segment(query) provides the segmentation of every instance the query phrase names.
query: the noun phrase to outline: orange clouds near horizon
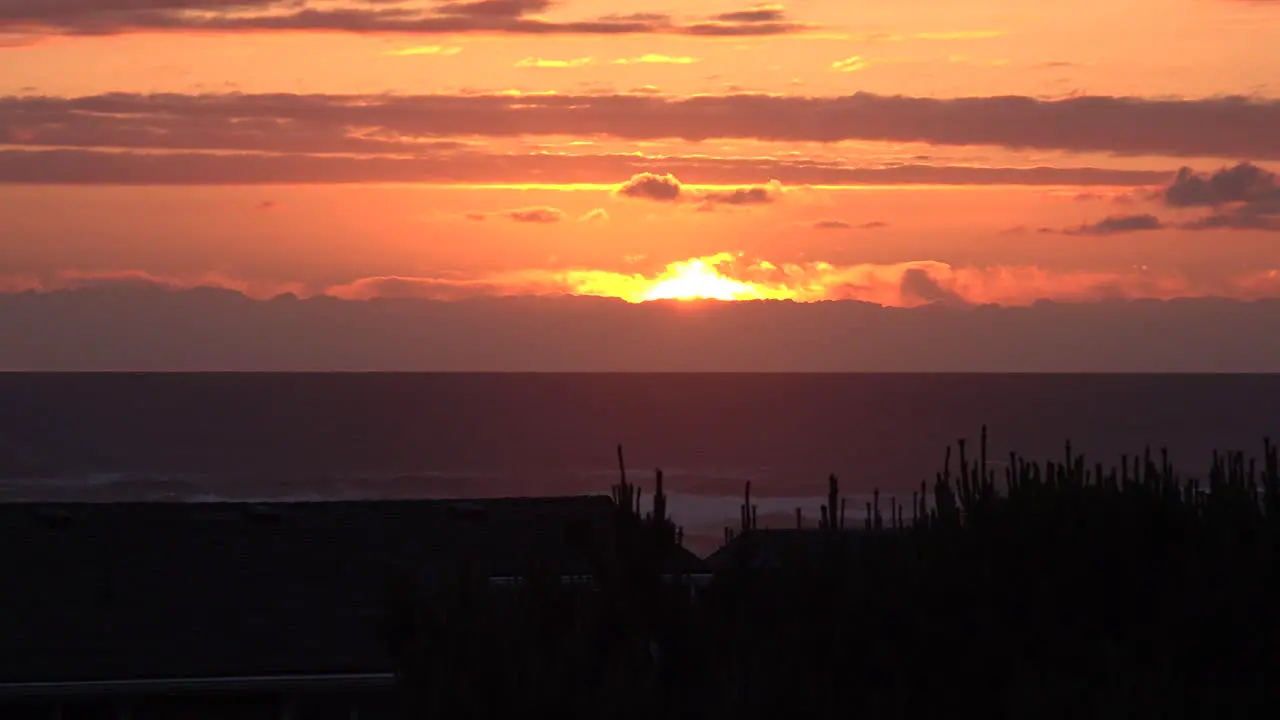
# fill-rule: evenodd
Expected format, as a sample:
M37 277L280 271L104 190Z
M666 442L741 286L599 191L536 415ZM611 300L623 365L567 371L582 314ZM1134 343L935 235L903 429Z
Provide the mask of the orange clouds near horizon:
M527 295L571 295L616 298L633 304L661 300L707 300L730 301L772 300L804 303L850 300L900 307L912 307L937 302L967 305L994 304L1011 306L1028 305L1040 300L1083 302L1111 299L1171 299L1185 297L1220 297L1255 299L1280 293L1280 270L1261 270L1219 279L1191 279L1178 273L1153 271L1138 267L1125 272L1073 272L1026 266L956 267L932 260L885 264L836 265L821 261L777 265L766 260L748 260L740 253L724 252L670 263L657 272L648 274L577 268L559 270L531 269L467 278L367 278L323 290L324 294L352 301L379 298L458 299L469 297Z
M632 304L659 301L788 301L802 304L829 301L860 301L891 307L916 307L928 304L1026 306L1042 300L1070 303L1120 299L1169 299L1196 297L1219 297L1250 301L1280 294L1280 269L1264 269L1216 278L1192 277L1179 273L1141 268L1106 272L1060 271L1034 266L955 266L935 261L841 265L821 261L777 264L732 251L676 261L648 273L586 268L545 269L537 268L471 275L453 273L432 277L369 277L309 291L301 284L249 283L214 274L184 279L131 271L105 273L65 272L47 280L0 277L0 293L112 288L178 290L206 287L235 291L260 300L287 293L304 297L323 295L343 300L406 299L456 301L489 297L544 296L576 296L618 299Z

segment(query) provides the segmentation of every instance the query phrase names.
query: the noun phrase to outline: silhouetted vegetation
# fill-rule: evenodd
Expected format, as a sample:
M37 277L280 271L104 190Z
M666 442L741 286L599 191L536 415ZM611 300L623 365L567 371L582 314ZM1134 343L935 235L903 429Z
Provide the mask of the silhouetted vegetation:
M480 577L462 581L450 593L419 603L403 588L388 631L395 641L411 713L422 718L497 717L506 712L552 712L561 718L647 718L936 717L980 713L982 717L1231 717L1275 711L1269 679L1275 647L1276 582L1274 572L1280 480L1276 447L1266 441L1261 464L1238 453L1217 454L1200 480L1178 473L1165 453L1125 457L1113 468L1090 464L1067 443L1062 459L1041 463L1010 454L1002 468L988 456L985 427L976 459L962 440L929 487L923 483L909 508L873 500L862 523L846 523L847 504L832 476L819 528L804 535L813 552L793 555L782 569L762 569L752 562L775 531L758 530L748 488L731 566L700 590L663 581L662 564L680 543L659 490L652 515L641 517L638 490L623 478L614 491L620 514L615 537L603 539L580 527L572 532L594 556L598 579L585 589L536 573L511 590L492 589Z

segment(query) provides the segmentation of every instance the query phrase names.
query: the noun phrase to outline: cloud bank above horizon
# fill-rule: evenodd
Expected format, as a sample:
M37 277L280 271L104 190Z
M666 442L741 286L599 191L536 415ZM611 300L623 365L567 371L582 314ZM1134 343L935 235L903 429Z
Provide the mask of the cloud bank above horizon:
M696 315L699 301L777 301L801 325L847 303L868 303L910 335L916 311L1030 310L1042 301L1085 306L1144 300L1251 301L1280 297L1280 96L1275 92L1278 3L1237 0L1083 0L1070 6L1012 5L994 0L897 4L714 0L695 9L657 0L17 0L0 0L0 216L6 220L0 251L0 299L44 303L133 288L161 308L208 287L243 293L245 303L285 295L317 307L366 308L365 300L438 301L464 315L469 303L566 300L575 309L612 298L611 311L646 317L666 300ZM1102 330L1107 316L1085 313Z
M502 371L593 372L632 371L849 372L1272 372L1280 370L1280 341L1272 330L1280 320L1280 300L1239 301L1219 299L1123 300L1068 304L1040 302L1024 307L958 306L940 301L905 310L849 300L810 304L781 301L660 301L633 305L614 298L517 296L446 302L405 298L362 303L323 295L304 300L287 294L268 300L253 300L236 291L210 288L180 290L120 279L49 292L0 294L0 333L13 340L0 347L0 369L79 371ZM22 329L41 326L38 336Z

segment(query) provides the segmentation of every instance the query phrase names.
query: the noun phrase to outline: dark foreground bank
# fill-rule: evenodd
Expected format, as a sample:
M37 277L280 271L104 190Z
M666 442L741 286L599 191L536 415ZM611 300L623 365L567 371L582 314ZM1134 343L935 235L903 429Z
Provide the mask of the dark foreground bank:
M1207 472L1181 473L1160 453L1126 457L1113 469L1087 463L1070 448L1051 463L987 456L985 439L975 450L962 446L908 502L849 502L832 478L819 530L768 530L748 495L726 545L704 562L684 549L660 482L648 493L623 479L607 496L394 502L0 504L0 718L170 718L331 720L473 718L537 714L566 718L956 717L1274 717L1277 588L1274 567L1280 480L1276 449L1268 442L1258 462L1237 453L1216 455Z
M674 529L657 502L653 516L626 513L613 546L595 556L596 582L588 592L535 576L515 591L463 582L418 603L406 588L387 634L396 655L412 718L480 718L519 712L554 713L557 717L714 718L849 717L1263 717L1275 714L1277 689L1269 682L1275 657L1277 592L1274 571L1280 479L1276 448L1267 442L1261 463L1238 454L1217 455L1201 480L1188 479L1160 455L1127 456L1117 468L1089 464L1068 445L1061 461L1036 463L1011 455L1001 473L986 455L985 431L981 449L951 457L930 488L909 508L874 508L861 528L842 527L845 508L833 481L822 530L788 534L753 529L750 506L712 584L697 590L663 583L663 559L674 550ZM614 490L628 509L635 489L624 482Z

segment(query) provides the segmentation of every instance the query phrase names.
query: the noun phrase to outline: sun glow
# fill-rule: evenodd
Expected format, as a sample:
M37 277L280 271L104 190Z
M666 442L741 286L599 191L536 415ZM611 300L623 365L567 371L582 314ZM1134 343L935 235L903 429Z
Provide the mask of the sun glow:
M725 276L716 267L721 264L732 261L734 257L727 252L706 258L696 258L681 262L671 263L637 299L643 301L670 299L682 300L711 299L724 301L793 298L796 294L787 288L770 286L733 279Z

